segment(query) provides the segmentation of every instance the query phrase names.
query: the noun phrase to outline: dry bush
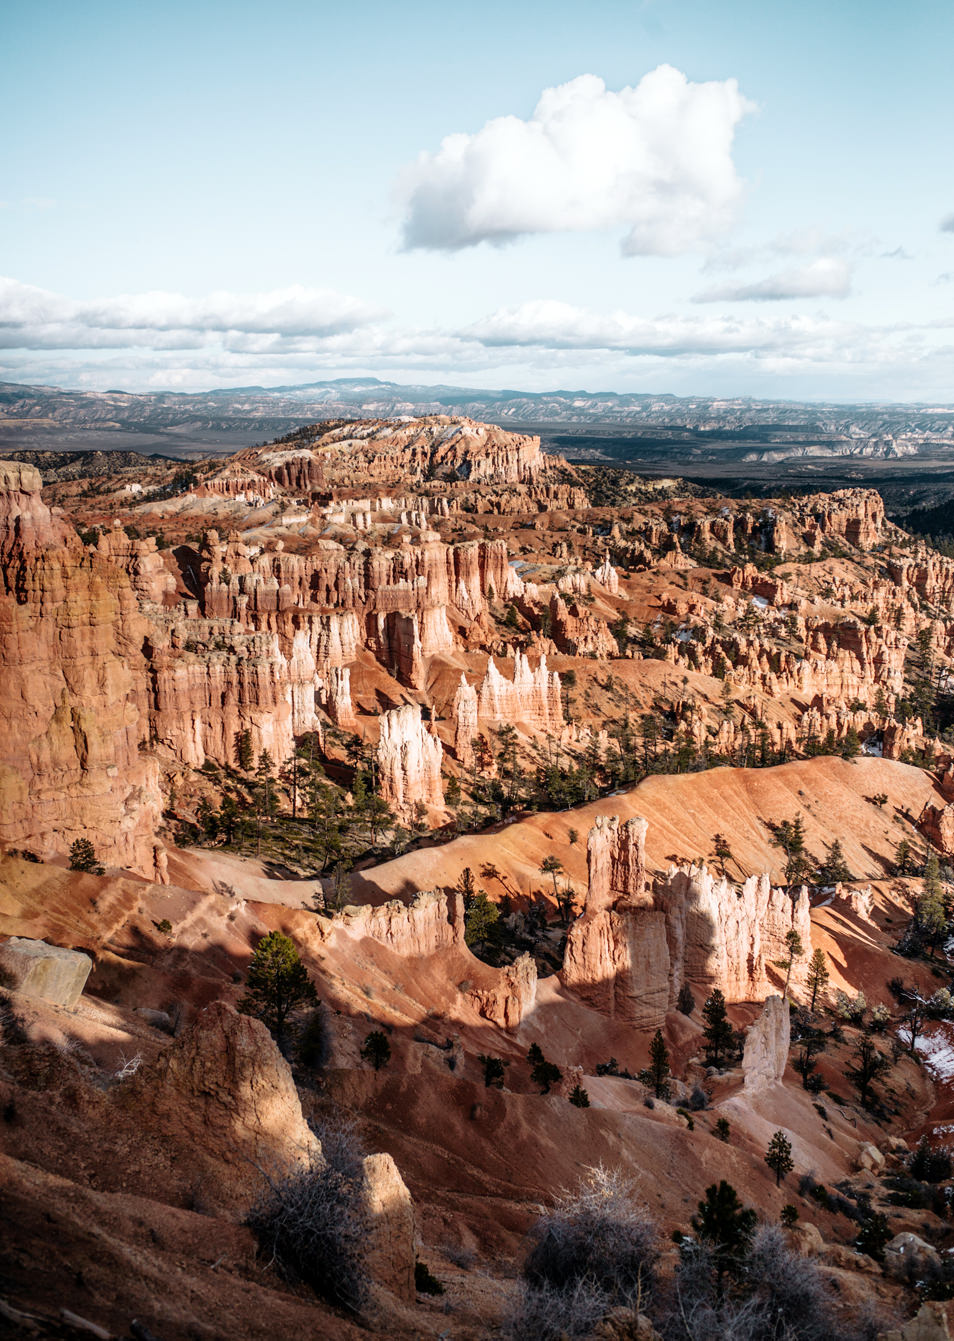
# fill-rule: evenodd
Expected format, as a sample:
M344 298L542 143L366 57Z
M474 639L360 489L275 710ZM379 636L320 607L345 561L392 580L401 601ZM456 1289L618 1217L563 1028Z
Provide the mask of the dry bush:
M310 1167L281 1178L267 1178L268 1188L247 1216L247 1221L285 1279L304 1282L329 1303L357 1311L367 1295L368 1281L365 1269L365 1249L368 1227L359 1178L345 1175L330 1164L314 1162Z
M656 1324L667 1341L710 1341L717 1336L725 1341L868 1341L876 1336L875 1323L856 1312L850 1319L841 1313L837 1299L816 1264L789 1248L784 1231L776 1225L761 1225L744 1262L740 1283L741 1294L719 1295L711 1255L705 1247L693 1243L685 1245L668 1305Z
M564 1193L549 1212L542 1216L531 1233L530 1246L523 1270L525 1285L521 1303L508 1324L508 1334L515 1338L583 1337L614 1306L643 1309L652 1292L658 1255L658 1230L636 1198L635 1190L619 1170L606 1170L602 1166L590 1169L576 1190Z

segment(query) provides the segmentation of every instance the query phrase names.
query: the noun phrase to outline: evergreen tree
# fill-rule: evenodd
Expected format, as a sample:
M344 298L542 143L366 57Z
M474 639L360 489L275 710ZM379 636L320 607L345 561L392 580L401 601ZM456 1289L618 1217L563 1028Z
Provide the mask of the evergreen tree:
M807 985L810 995L810 1010L814 1013L817 997L820 992L823 996L830 978L825 952L820 948L815 948L808 968Z
M896 875L905 876L913 874L915 870L915 856L909 839L903 837L898 843L895 850L895 863Z
M367 1036L360 1051L360 1056L372 1065L375 1071L379 1070L389 1062L391 1057L391 1049L389 1041L386 1035L382 1030L371 1031Z
M720 1296L724 1293L725 1276L739 1271L755 1230L757 1217L753 1209L744 1207L735 1190L727 1181L722 1181L707 1188L705 1200L698 1202L698 1213L691 1218L691 1225L702 1244L710 1250L717 1277L717 1285Z
M871 1099L871 1084L891 1066L888 1059L878 1051L871 1037L865 1033L858 1041L855 1050L856 1065L846 1069L846 1074L857 1087L860 1101L866 1107Z
M104 875L104 868L99 862L94 847L88 839L76 839L70 847L69 859L69 870L78 871L100 875Z
M733 854L727 838L721 833L716 833L713 842L713 854L720 864L720 870L724 880L726 877L726 862L734 860Z
M665 1044L661 1030L658 1028L650 1044L650 1062L648 1070L655 1097L660 1098L665 1097L670 1090L667 1081L670 1074L669 1054Z
M540 1086L542 1095L549 1093L551 1086L562 1079L562 1073L558 1067L547 1060L538 1044L532 1043L528 1051L527 1060L531 1067L531 1080Z
M846 862L840 841L836 838L831 844L825 844L826 850L826 858L818 867L818 883L825 886L829 886L850 881L854 878Z
M477 1057L484 1069L484 1079L485 1087L503 1089L505 1076L505 1067L510 1064L497 1057L482 1054Z
M734 1049L735 1041L733 1028L727 1017L725 1000L722 992L716 987L703 1005L702 1013L705 1023L703 1033L705 1044L706 1061L708 1065L721 1066Z
M777 1130L771 1139L764 1160L776 1176L776 1185L779 1186L782 1178L792 1171L794 1167L791 1144L782 1130Z
M238 1004L238 1008L242 1013L253 1015L262 1020L277 1039L282 1040L289 1015L300 1006L317 1003L317 994L293 941L279 931L268 933L258 944L249 965L246 983L246 992Z
M590 1107L590 1101L588 1093L581 1085L577 1084L574 1088L569 1097L569 1102L576 1107L585 1108Z
M235 733L234 739L237 762L240 769L246 773L251 772L254 761L254 756L251 733L248 729Z
M683 982L677 997L677 1009L686 1016L691 1016L695 1008L696 1002L688 983Z
M786 974L783 992L783 999L787 999L788 991L792 970L797 959L801 958L805 951L799 933L793 928L786 933L785 942L788 953L787 959L780 961L780 966L785 968Z

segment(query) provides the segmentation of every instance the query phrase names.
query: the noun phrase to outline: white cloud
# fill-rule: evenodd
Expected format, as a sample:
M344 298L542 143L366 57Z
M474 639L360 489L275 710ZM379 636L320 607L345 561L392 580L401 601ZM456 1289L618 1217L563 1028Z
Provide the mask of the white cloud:
M941 231L954 232L954 212L943 219L940 224Z
M821 297L846 298L851 288L851 267L842 258L822 257L806 265L775 273L755 282L718 286L694 295L692 301L698 303L729 301L775 301Z
M603 314L554 301L538 301L499 311L461 332L462 336L499 349L530 348L553 351L613 351L635 359L656 356L670 360L706 360L739 357L754 365L773 363L776 367L826 364L855 367L893 363L910 367L920 360L941 353L927 333L932 327L900 324L878 327L799 314L770 318L754 317L661 315L652 319L619 311Z
M587 74L544 91L529 121L508 115L490 120L475 134L449 134L435 153L425 152L402 174L398 188L405 207L404 247L457 251L484 241L501 244L529 234L627 227L621 246L624 254L676 254L704 246L731 223L742 189L731 154L737 123L755 106L742 95L734 79L695 84L674 68L665 64L643 77L637 86L610 92L600 78Z
M259 294L237 294L219 291L197 299L161 291L82 302L7 278L0 278L0 346L11 348L105 348L141 345L158 348L196 348L208 341L225 337L237 340L248 336L325 339L358 329L383 315L381 310L352 297L331 291L296 286Z

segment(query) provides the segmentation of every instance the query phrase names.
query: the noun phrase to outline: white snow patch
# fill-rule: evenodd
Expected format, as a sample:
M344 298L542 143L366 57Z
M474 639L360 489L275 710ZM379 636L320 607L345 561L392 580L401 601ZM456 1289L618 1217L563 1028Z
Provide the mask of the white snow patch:
M933 1025L918 1037L914 1048L921 1057L927 1069L935 1080L944 1083L954 1082L954 1027L951 1022L942 1021ZM898 1037L903 1042L910 1042L909 1031L899 1030Z

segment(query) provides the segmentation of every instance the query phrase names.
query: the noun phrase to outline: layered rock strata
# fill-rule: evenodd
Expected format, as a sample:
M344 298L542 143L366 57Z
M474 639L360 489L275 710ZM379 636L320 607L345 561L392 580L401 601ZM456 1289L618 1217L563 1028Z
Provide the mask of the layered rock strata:
M807 950L812 942L808 893L803 888L793 897L783 890L773 888L767 876L751 876L740 889L714 877L703 867L676 868L650 886L646 876L644 850L646 822L636 818L621 825L616 817L599 817L588 839L588 892L583 914L569 931L561 978L565 984L601 1012L643 1028L659 1028L685 981L705 996L718 986L728 1001L761 1000L774 986L769 970L776 961L786 956L785 937L790 929L797 929Z

